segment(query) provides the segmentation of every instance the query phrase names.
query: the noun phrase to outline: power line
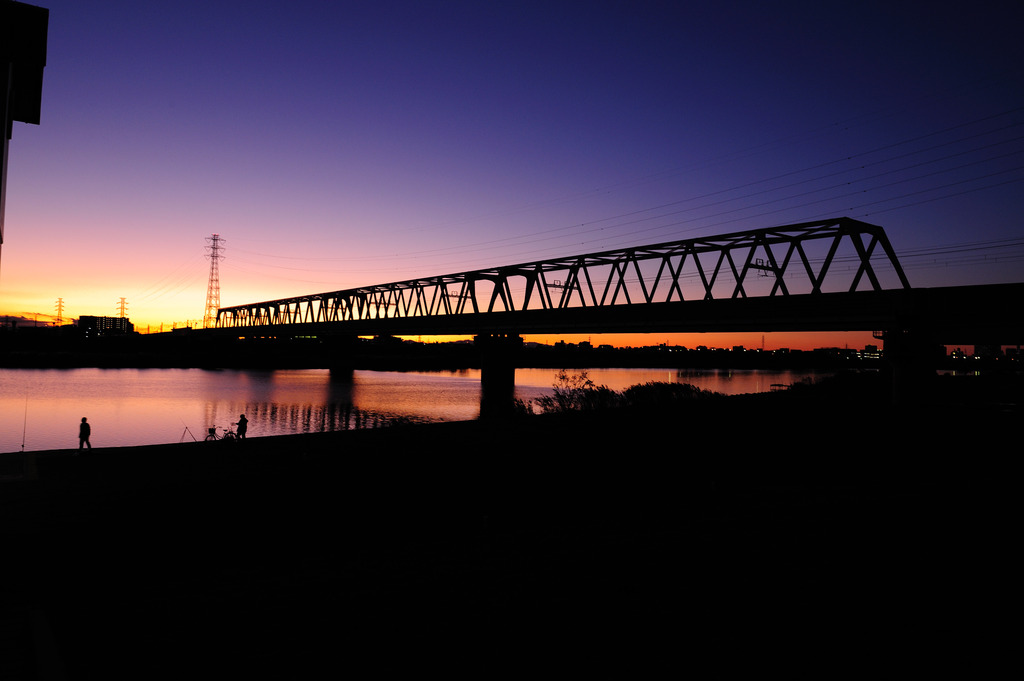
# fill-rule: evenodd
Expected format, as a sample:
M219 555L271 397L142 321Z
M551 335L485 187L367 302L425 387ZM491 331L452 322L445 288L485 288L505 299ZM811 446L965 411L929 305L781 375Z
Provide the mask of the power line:
M235 259L234 270L277 279L335 287L340 274L333 267L311 268L310 263L358 263L360 277L379 271L386 277L404 277L414 263L424 257L449 256L447 264L435 262L432 267L455 271L481 267L479 255L484 253L494 264L549 258L557 247L563 256L569 248L578 253L637 244L638 235L651 235L644 241L672 240L698 230L709 230L782 213L794 214L793 223L841 214L861 218L1007 185L1024 178L1000 179L1023 168L996 165L1024 151L1019 146L1024 137L1006 135L1024 123L1013 119L997 127L990 124L1024 110L1020 107L871 148L865 151L730 187L584 222L517 235L428 249L382 254L363 254L357 257L309 257L235 249L255 258ZM998 146L1003 152L950 167L909 175L913 170L978 154ZM981 166L990 171L938 185L929 182L932 178ZM809 209L859 196L872 199L808 215ZM858 190L853 187L880 178L897 178ZM265 259L303 262L296 266L259 261ZM814 183L821 185L800 192L786 191ZM849 179L822 185L826 180L845 176ZM911 189L896 195L892 190L904 185ZM288 272L303 272L305 277L281 276ZM924 147L912 148L930 140L935 142ZM940 138L960 131L952 140ZM208 285L208 312L212 288ZM365 267L378 262L384 267ZM819 172L830 167L836 170L826 173ZM914 190L914 184L928 183ZM786 178L794 181L779 185ZM765 200L750 202L760 196Z

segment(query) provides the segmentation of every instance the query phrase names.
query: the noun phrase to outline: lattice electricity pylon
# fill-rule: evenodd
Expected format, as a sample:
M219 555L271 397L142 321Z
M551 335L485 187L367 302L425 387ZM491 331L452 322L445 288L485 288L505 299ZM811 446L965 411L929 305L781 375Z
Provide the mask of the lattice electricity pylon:
M211 260L203 324L204 329L215 326L220 305L219 260L222 256L220 252L222 248L221 243L223 239L216 233L207 239L211 244L207 247L209 251L208 256Z
M423 317L534 310L548 310L735 298L784 296L835 291L882 290L886 288L911 288L883 228L847 218L836 219L628 248L264 302L220 309L216 326L231 327Z

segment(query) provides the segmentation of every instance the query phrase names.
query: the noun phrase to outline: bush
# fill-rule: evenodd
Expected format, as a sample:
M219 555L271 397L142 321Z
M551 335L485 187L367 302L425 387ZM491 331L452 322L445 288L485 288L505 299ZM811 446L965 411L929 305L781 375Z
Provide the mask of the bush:
M674 402L696 400L705 400L723 396L719 393L699 388L690 384L663 382L648 382L648 383L631 386L621 393L622 402L623 406L636 407L655 407Z
M521 417L535 414L534 413L532 401L528 400L523 400L519 398L515 398L513 402L512 414L516 417Z
M701 389L689 384L653 382L632 386L620 393L612 390L603 385L598 386L590 379L586 370L571 373L563 368L556 375L553 395L540 397L536 401L541 413L560 413L576 411L587 411L620 407L635 407L652 408L682 401L703 400L722 396L718 393Z
M556 413L587 410L615 406L617 399L617 394L605 386L596 386L589 377L586 370L570 373L564 369L556 373L553 395L537 398L537 404L542 413Z

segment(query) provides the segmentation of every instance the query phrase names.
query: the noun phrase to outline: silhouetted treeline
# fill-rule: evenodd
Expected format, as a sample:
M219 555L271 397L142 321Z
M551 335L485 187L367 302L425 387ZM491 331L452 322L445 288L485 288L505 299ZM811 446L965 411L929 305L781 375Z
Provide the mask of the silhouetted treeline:
M309 368L393 370L453 370L481 367L480 350L471 342L426 343L387 337L370 338L324 337L245 339L213 336L200 330L183 329L161 334L131 334L88 337L72 326L38 327L0 328L0 366L42 368L100 367L163 368L225 368L250 369ZM809 351L694 348L664 345L630 348L561 343L546 345L527 343L519 350L515 363L520 367L567 369L602 368L720 368L743 369L840 370L848 368L883 368L885 364L883 353L837 348L823 348ZM1001 367L1019 368L1018 356L996 356L984 358L945 356L941 346L929 360L937 368L997 369Z

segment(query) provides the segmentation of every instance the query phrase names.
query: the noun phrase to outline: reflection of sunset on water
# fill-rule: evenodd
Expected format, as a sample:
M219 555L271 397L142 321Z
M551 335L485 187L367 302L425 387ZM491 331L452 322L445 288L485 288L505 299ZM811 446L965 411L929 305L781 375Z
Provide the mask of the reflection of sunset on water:
M92 445L99 447L170 443L203 439L212 426L219 434L245 414L249 422L248 437L379 427L395 423L476 420L480 410L480 371L406 372L353 371L347 378L322 370L245 371L209 371L194 369L74 369L62 370L0 370L0 452L19 452L24 438L26 451L77 447L77 424L84 415L93 426ZM811 374L803 372L637 369L591 369L587 374L595 383L619 391L637 384L653 381L689 383L701 388L729 394L768 391L772 383L791 383ZM557 369L519 369L516 373L516 397L526 401L551 393Z

